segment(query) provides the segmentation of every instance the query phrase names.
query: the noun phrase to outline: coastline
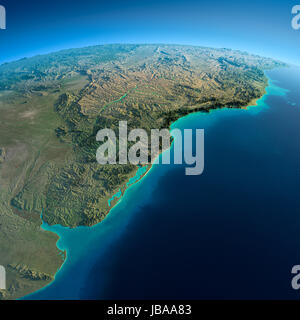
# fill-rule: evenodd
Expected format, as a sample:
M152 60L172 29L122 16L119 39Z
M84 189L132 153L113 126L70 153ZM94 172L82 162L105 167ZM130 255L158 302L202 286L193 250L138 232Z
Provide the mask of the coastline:
M66 230L70 231L78 229L82 229L91 230L99 226L102 222L102 221L90 227L81 227L73 228L63 227L58 225L54 226L50 226L46 224L43 220L41 215L42 222L41 227L44 230L53 232L58 235L59 238L56 245L59 250L63 251L65 255L65 259L63 263L55 275L54 280L44 287L20 299L26 298L30 300L30 296L43 291L55 282L58 274L63 270L66 263L69 259L68 248L63 247L63 238L64 234L60 231ZM270 94L272 94L274 88L278 88L266 74L268 80L268 84L265 89L265 93L259 98L255 100L255 104L249 103L249 105L242 107L228 107L212 108L208 110L207 115L213 111L227 110L229 111L233 109L253 110L252 107L259 107ZM103 221L107 219L113 209L117 208L122 201L127 191L132 187L140 183L148 174L153 168L153 164L150 164L145 173L138 178L134 183L129 185L130 186L125 185L125 189L122 190L122 194L120 198L112 205ZM178 119L170 124L170 131L181 120L193 114L205 113L197 110L197 112L193 112ZM159 158L164 153L160 153L157 157L154 164L156 163ZM285 93L286 89L279 88ZM257 112L262 111L258 108ZM173 144L172 141L171 148Z

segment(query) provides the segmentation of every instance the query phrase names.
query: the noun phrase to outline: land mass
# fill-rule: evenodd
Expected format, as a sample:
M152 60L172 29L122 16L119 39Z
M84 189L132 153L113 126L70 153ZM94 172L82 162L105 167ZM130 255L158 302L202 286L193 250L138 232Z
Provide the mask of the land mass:
M263 70L286 65L282 62L238 51L200 47L172 45L119 45L115 44L67 50L8 63L0 66L0 198L0 262L7 270L7 291L0 291L0 299L14 299L41 288L51 281L64 260L64 254L56 248L57 236L41 229L41 211L45 222L51 225L59 224L66 227L91 226L103 220L117 200L109 201L119 190L125 191L128 180L137 174L138 166L130 165L99 165L96 160L96 151L100 144L96 140L96 133L103 128L118 129L119 121L128 121L128 129L142 128L149 132L153 128L168 128L173 121L192 112L207 112L211 109L226 107L239 108L252 104L264 94L268 82Z

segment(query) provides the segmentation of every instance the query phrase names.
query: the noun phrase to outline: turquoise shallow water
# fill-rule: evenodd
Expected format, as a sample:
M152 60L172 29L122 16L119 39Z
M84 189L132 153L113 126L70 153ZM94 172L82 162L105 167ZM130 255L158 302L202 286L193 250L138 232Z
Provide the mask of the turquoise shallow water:
M116 194L112 196L112 198L108 200L108 204L111 208L111 202L115 199L120 199L122 195L122 192L120 188L119 190Z
M187 178L184 174L184 167L171 165L154 165L144 178L136 182L143 173L139 171L135 179L128 182L130 186L121 199L103 222L91 228L83 227L71 229L43 224L42 229L57 233L61 237L57 245L59 249L67 251L67 258L63 266L58 272L54 282L45 288L25 298L30 299L131 298L151 298L160 297L165 298L216 297L209 290L203 279L196 280L202 267L206 278L211 277L216 270L211 264L211 275L205 265L205 261L209 261L219 254L221 264L223 252L231 256L231 261L242 259L244 251L239 251L232 242L227 248L220 247L220 238L217 243L208 237L217 229L220 235L228 226L223 217L227 216L233 226L235 222L233 214L237 211L245 211L245 205L250 207L257 202L257 208L244 218L252 228L254 222L246 220L258 213L257 221L263 217L259 207L269 207L262 199L255 200L255 190L263 192L278 182L272 180L275 171L260 182L259 178L268 170L262 165L261 172L255 155L260 153L269 160L268 155L273 153L276 147L281 154L280 146L274 145L269 153L265 154L275 136L270 128L277 123L274 118L267 120L275 103L293 108L299 107L299 102L290 92L287 70L281 78L280 73L271 74L272 80L265 96L258 101L258 105L247 109L225 109L215 110L209 113L195 113L180 119L172 125L172 129L204 128L207 136L205 141L207 154L205 173L203 177ZM186 271L185 266L190 257L194 258L188 270L194 282L189 278L185 283L174 287L180 270ZM232 207L230 211L224 211L221 194L225 194L230 188L234 189L234 195L239 198L226 204ZM240 220L225 238L243 238L237 231L245 226ZM237 178L246 172L240 164L248 165L249 177L245 176L246 186ZM210 199L215 193L220 199L220 206L212 210L215 201ZM175 258L183 248L190 255ZM257 161L257 173L248 161L249 156L252 162ZM152 287L157 281L166 286L159 289ZM279 113L278 117L284 119L281 109L274 109L274 114ZM210 190L210 183L214 186L202 199L204 188ZM251 256L254 261L261 259L259 249L257 255ZM237 193L244 188L250 197ZM222 149L227 145L231 138L233 142L226 151ZM269 204L270 194L266 191L264 197ZM195 289L195 283L202 283L203 289L199 291L199 286ZM231 279L232 287L240 279ZM222 297L232 297L233 293L229 292L227 296L223 293ZM254 123L260 123L253 132ZM125 281L124 277L130 279L130 285ZM242 158L243 152L247 153L247 158ZM224 202L230 197L230 193L224 198ZM266 133L259 132L266 127ZM235 161L240 157L239 166ZM285 85L285 90L277 85ZM286 183L292 188L294 183ZM238 191L231 184L238 186ZM224 151L222 159L219 154ZM216 215L223 211L224 215ZM206 216L206 212L210 212L210 216ZM195 215L200 219L195 221ZM269 262L275 263L276 259ZM142 275L139 270L144 270ZM274 191L280 193L280 189ZM166 281L170 276L170 282Z
M117 204L111 211L107 218L101 223L92 227L79 227L75 229L66 228L59 225L50 226L43 221L41 228L46 231L56 233L60 238L56 246L61 250L67 253L66 259L61 269L57 273L54 282L34 294L29 295L24 299L78 299L80 296L80 287L78 287L78 282L84 283L86 279L89 270L92 265L88 256L90 251L99 254L108 249L110 243L116 240L126 227L128 222L128 217L126 215L115 217L114 212L119 204ZM136 188L139 186L135 186L147 170L147 166L138 169L136 175L128 181L127 186L131 186ZM72 278L75 272L76 282L69 283L67 291L61 292L56 287L57 284L64 283L65 278L71 276ZM131 206L127 206L125 200L122 204L123 209L125 203L126 211L134 208L134 201L128 200L133 202ZM121 190L109 200L109 204L116 197L121 199L122 195ZM132 191L127 190L125 193L125 198L131 197ZM51 291L52 293L48 296Z
M139 181L146 172L148 168L148 166L142 166L144 167L139 167L137 171L135 176L129 179L129 180L126 184L127 187L129 187ZM120 188L119 191L115 194L113 195L111 199L108 200L108 205L111 206L111 202L115 199L121 199L122 195L122 192Z

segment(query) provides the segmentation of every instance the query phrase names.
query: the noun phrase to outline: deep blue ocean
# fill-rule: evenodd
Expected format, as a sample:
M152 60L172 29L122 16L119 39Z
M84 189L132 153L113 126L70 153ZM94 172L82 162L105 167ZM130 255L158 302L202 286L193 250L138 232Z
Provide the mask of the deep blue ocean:
M91 228L79 228L72 230L56 226L50 227L43 223L43 228L58 233L61 238L58 243L59 248L67 251L67 259L52 284L34 294L27 296L27 299L267 299L300 299L300 292L291 289L292 267L300 262L300 69L295 67L266 72L271 81L266 95L258 102L258 106L243 109L225 109L189 115L172 124L174 128L194 128L205 129L205 170L201 176L185 176L185 166L171 165L154 165L146 176L128 189L123 197L103 222Z

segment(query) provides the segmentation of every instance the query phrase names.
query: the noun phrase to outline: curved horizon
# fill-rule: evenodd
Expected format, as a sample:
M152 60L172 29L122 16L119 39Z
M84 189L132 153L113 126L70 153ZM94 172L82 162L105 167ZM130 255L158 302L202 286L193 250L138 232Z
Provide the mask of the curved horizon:
M54 52L64 49L85 47L99 44L120 43L156 43L202 45L208 47L220 48L224 47L243 51L285 61L289 63L299 65L300 40L300 31L293 30L291 23L292 19L292 9L296 2L289 0L285 1L281 0L275 2L270 0L262 1L255 0L247 4L234 0L225 3L220 0L216 0L213 4L206 0L199 1L188 0L183 3L178 0L166 0L162 1L154 0L141 3L136 0L125 1L115 0L110 3L100 0L91 0L87 6L82 0L73 4L72 0L44 2L31 1L24 4L16 0L2 0L1 4L5 6L7 13L7 30L0 30L0 41L2 49L0 53L0 62L3 63L37 55Z

